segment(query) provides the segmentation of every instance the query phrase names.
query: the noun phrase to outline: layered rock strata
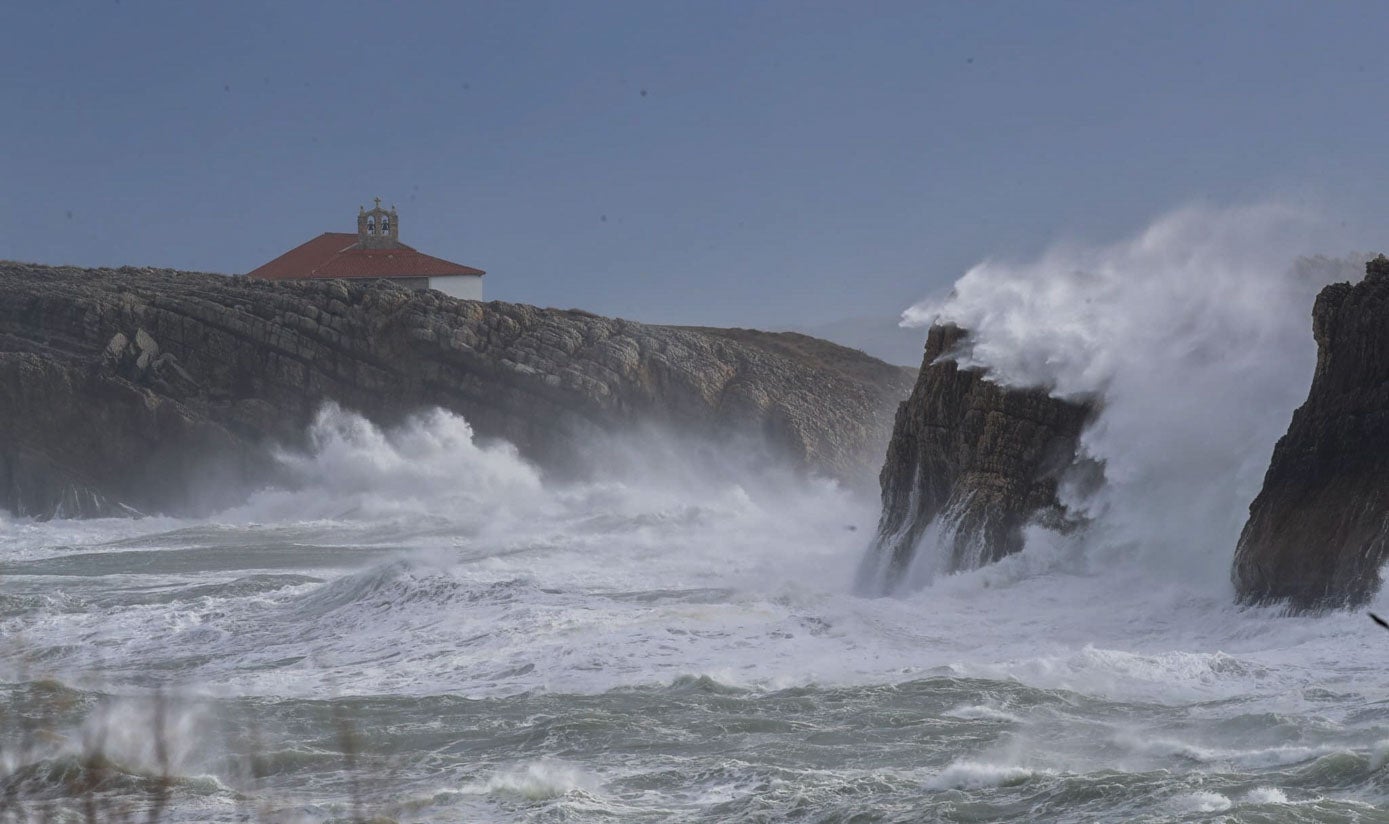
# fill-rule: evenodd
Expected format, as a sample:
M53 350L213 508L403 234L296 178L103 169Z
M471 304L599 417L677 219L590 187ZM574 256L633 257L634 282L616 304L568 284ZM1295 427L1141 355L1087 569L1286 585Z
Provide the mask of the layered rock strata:
M875 472L890 431L893 406L910 390L914 372L802 335L644 325L582 312L457 300L435 292L406 290L381 281L278 283L157 269L83 269L0 262L0 509L36 516L207 511L273 476L267 444L301 444L308 422L325 401L335 401L386 426L431 406L465 415L480 437L506 439L543 466L563 471L591 435L643 423L749 440L807 470L852 483Z
M889 591L900 585L918 553L931 553L928 573L953 572L993 562L1022 548L1024 526L1033 521L1064 529L1072 520L1057 497L1061 474L1075 463L1079 436L1092 411L1087 405L1050 397L1045 390L1008 388L990 381L985 370L960 368L949 356L968 334L955 326L935 326L929 331L922 367L912 395L899 406L880 481L883 507L877 534L860 576L860 587L869 591Z
M1277 443L1261 491L1253 502L1235 552L1232 577L1240 601L1250 604L1283 602L1296 611L1361 605L1380 588L1379 570L1389 557L1389 260L1382 255L1367 264L1367 274L1359 284L1336 283L1322 289L1312 312L1313 334L1318 347L1317 364L1307 400L1294 414L1288 431Z

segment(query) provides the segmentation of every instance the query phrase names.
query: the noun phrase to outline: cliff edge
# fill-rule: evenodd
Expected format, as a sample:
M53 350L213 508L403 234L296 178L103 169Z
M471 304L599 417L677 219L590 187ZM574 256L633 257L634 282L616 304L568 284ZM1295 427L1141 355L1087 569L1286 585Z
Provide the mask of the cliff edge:
M645 422L729 438L745 436L806 470L854 483L875 473L891 429L893 406L910 390L914 371L885 364L854 350L797 335L647 325L580 312L458 300L430 291L409 291L386 282L275 282L147 268L87 269L0 262L0 509L38 517L208 511L270 478L275 470L266 445L296 445L319 406L331 399L386 426L430 406L464 415L479 436L505 438L544 467L565 468L589 435Z
M1285 602L1296 611L1361 605L1380 588L1379 570L1389 553L1389 260L1382 255L1366 264L1366 277L1358 284L1338 283L1323 288L1313 308L1313 334L1318 347L1317 365L1307 400L1294 414L1288 431L1277 443L1261 491L1253 502L1235 552L1232 575L1239 600L1247 604Z
M927 573L950 573L988 564L1023 548L1023 527L1034 521L1062 528L1071 520L1057 497L1059 475L1075 461L1079 436L1092 411L1087 405L1050 397L1044 390L1008 388L989 381L985 370L960 368L948 355L968 337L959 327L937 325L929 331L921 370L911 396L899 406L880 479L883 509L877 533L860 574L860 588L882 593L901 586L918 553L932 553Z

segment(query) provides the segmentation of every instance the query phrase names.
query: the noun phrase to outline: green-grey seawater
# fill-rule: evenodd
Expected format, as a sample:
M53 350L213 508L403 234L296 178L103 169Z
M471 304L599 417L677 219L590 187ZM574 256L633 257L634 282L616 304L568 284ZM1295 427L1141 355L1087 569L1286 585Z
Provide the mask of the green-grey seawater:
M318 457L323 474L297 491L269 491L211 520L0 521L0 822L159 813L167 821L445 822L1388 821L1389 637L1358 613L1295 618L1232 607L1225 583L1163 578L1119 558L1105 566L1038 550L889 599L856 596L851 585L877 512L831 485L779 476L692 478L678 473L565 485L548 483L506 449L477 447L460 433L434 464L393 461L380 444L347 443Z

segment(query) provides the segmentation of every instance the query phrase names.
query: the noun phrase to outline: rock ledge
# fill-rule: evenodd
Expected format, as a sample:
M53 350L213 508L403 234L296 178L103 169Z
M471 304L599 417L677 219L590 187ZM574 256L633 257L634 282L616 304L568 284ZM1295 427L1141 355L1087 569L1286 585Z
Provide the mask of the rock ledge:
M84 269L0 262L0 508L28 515L94 516L130 512L199 512L217 508L274 474L266 444L299 444L314 413L329 399L387 426L435 405L466 416L480 437L505 438L545 468L563 472L589 435L643 423L738 438L780 452L801 468L852 483L873 476L890 432L892 407L909 391L914 372L802 335L653 326L579 312L457 300L432 291L409 291L383 281L278 283L157 268Z

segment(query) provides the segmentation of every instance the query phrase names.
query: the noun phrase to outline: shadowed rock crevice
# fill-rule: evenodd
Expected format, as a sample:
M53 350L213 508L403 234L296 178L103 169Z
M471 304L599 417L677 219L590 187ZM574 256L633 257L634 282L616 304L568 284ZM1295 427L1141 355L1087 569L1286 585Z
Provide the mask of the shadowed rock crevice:
M1317 365L1307 400L1294 414L1289 429L1276 445L1261 491L1253 502L1235 552L1232 576L1240 602L1251 604L1284 602L1295 611L1362 605L1380 588L1379 570L1389 557L1389 259L1381 256L1367 263L1367 275L1359 284L1339 283L1324 287L1313 308L1313 334L1318 347Z
M103 515L127 511L196 512L219 508L275 475L267 444L300 445L315 412L330 399L385 426L436 405L466 417L480 437L511 440L528 457L554 473L573 470L592 436L647 424L748 442L808 471L856 484L873 477L891 429L891 409L910 389L915 372L801 335L646 325L577 311L457 300L435 292L407 290L384 282L337 281L278 283L157 269L89 269L0 262L0 508L29 515Z
M929 332L921 371L912 394L897 410L894 429L880 478L883 508L877 534L859 576L861 590L884 593L900 586L919 553L931 552L932 572L949 573L988 564L1022 549L1024 526L1034 521L1063 530L1073 521L1057 498L1060 476L1075 463L1079 436L1091 413L1089 405L1052 398L1042 389L1007 388L989 381L983 369L962 369L948 356L968 338L965 331L953 326L935 326Z

